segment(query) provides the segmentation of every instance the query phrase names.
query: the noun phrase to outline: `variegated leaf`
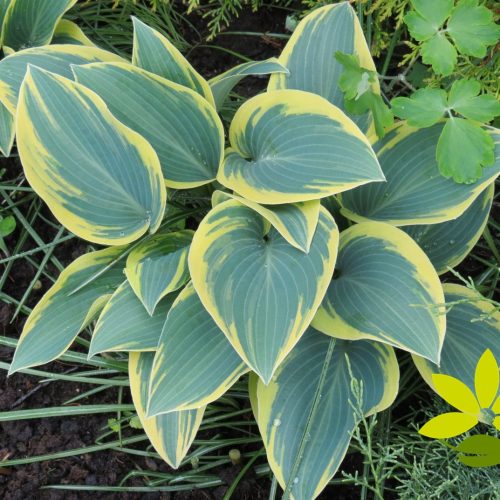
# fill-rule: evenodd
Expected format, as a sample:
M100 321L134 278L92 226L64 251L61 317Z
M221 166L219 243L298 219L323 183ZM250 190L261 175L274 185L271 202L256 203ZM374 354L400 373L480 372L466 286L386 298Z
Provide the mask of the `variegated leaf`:
M214 181L222 161L224 145L224 132L222 123L215 110L206 100L193 90L171 82L159 76L126 63L98 63L73 68L77 81L94 91L105 101L110 110L120 121L140 134L149 141L157 153L161 163L166 186L176 188L192 188Z
M101 244L116 245L134 241L147 231L155 232L162 220L166 201L166 194L158 158L152 147L144 138L121 123L112 115L100 97L82 85L46 71L31 67L21 89L17 119L17 145L26 177L35 191L47 204L56 217L65 227L82 238Z
M317 330L332 336L349 340L368 339L383 342L438 362L446 328L446 321L443 312L444 297L442 287L437 274L428 258L416 243L403 231L387 224L375 222L368 222L355 225L341 233L338 259L336 270L338 275L334 276L320 308L312 324Z
M178 468L186 455L192 443L201 424L205 407L194 410L173 412L156 417L146 418L146 412L149 390L149 381L154 355L153 353L131 353L129 357L129 376L132 395L137 414L148 437L157 453L174 469Z
M211 79L209 82L214 98L216 107L219 111L233 88L246 76L259 76L280 73L288 76L289 72L276 58L270 58L263 61L251 61L243 63Z
M373 146L387 181L388 182L368 185L342 194L340 200L343 207L342 214L357 222L365 220L376 220L400 226L420 224L434 224L454 219L461 215L500 173L500 133L495 129L490 131L496 143L496 161L494 165L484 169L481 177L477 182L470 184L459 184L442 176L439 171L436 159L436 147L443 127L442 123L423 129L414 129L402 122L397 125Z
M113 247L107 249L89 253L77 259L64 270L53 285L33 309L24 326L9 372L13 373L21 369L46 363L58 357L66 351L79 333L97 314L123 280L124 260L120 260L125 248ZM91 283L86 284L90 278L94 278Z
M89 349L89 358L101 352L134 351L140 352L147 351L154 351L157 347L159 339L169 311L177 294L169 294L159 303L153 315L149 315L126 280L118 287L104 307L96 324Z
M66 19L61 19L57 25L52 40L52 44L63 44L80 45L94 47L94 43L90 40L76 23Z
M449 221L436 224L405 226L401 228L412 237L426 253L439 275L443 274L463 261L475 245L481 236L487 223L493 199L495 186L493 181L475 200L465 211L462 215L455 219Z
M212 202L213 206L228 199L234 199L254 210L264 217L291 245L307 253L309 249L319 219L320 201L316 200L279 205L261 205L236 195L220 191L215 191L212 197Z
M278 366L297 342L309 324L319 305L329 284L336 258L338 239L338 231L333 219L325 209L321 209L317 228L308 255L293 247L258 213L233 199L222 203L213 208L201 223L193 239L188 260L192 281L201 301L243 360L267 383Z
M168 315L158 346L152 369L148 415L152 416L176 410L184 410L202 407L222 396L248 369L204 307L191 283L179 295Z
M157 31L149 27L137 18L133 17L134 31L134 37L132 62L137 66L167 79L173 82L192 89L203 97L215 107L214 99L209 84L192 66L172 43L167 38Z
M95 62L123 62L124 60L117 55L95 47L68 45L55 45L53 46L39 47L23 50L8 56L0 61L0 100L12 114L16 114L19 91L27 70L28 65L33 65L59 75L72 79L73 75L70 65L77 65Z
M267 90L288 89L302 90L318 94L345 111L343 94L339 86L339 79L344 70L343 65L336 60L335 55L337 51L358 57L362 67L372 71L376 71L375 65L372 58L356 13L348 2L340 2L317 9L304 18L296 28L278 60L284 66L288 69L290 74L273 74ZM370 114L363 115L352 115L351 118L357 123L361 130L371 134L373 121ZM379 94L380 90L378 82L373 82L371 86L372 91Z
M384 177L374 153L367 139L355 124L339 109L320 96L297 90L280 90L261 94L245 102L238 110L231 124L230 133L231 148L227 151L225 160L218 176L218 181L247 199L258 203L279 204L318 199L375 181L383 181Z
M334 339L309 328L294 349L278 369L268 386L258 380L254 403L257 407L256 419L265 444L269 463L280 485L285 491L285 497L297 500L310 500L316 498L334 475L346 454L352 433L362 415L366 416L383 410L391 405L397 394L399 382L399 370L396 357L391 347L371 341L352 342ZM358 394L352 389L357 380Z
M493 304L478 293L461 285L453 284L444 284L445 299L449 309L447 313L447 330L444 342L439 366L424 358L414 355L412 357L421 375L430 387L434 388L432 374L445 374L457 378L475 392L475 383L474 378L477 362L488 348L500 364L500 312ZM497 413L500 413L500 401Z
M65 12L75 4L77 0L11 0L6 12L1 31L1 45L6 46L15 51L27 48L38 46L48 45L52 39L56 26Z
M132 250L128 257L125 272L129 282L136 295L140 300L150 315L152 315L158 302L166 295L182 287L189 279L189 272L187 264L187 259L189 248L194 233L189 230L183 230L178 232L158 234L142 242Z

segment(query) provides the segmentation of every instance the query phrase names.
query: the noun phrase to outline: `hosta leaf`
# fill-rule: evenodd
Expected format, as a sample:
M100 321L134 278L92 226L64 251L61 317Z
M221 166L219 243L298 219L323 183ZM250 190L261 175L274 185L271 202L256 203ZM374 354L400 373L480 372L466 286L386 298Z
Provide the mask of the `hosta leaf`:
M263 61L250 61L239 65L211 79L209 83L215 102L216 107L219 111L232 90L241 80L247 76L258 76L279 73L289 76L289 71L275 58L270 58Z
M476 124L461 118L450 118L446 122L438 142L436 154L441 174L446 178L452 178L455 182L469 184L478 180L482 174L482 167L492 166L495 161L495 145L491 134Z
M440 310L444 302L444 294L438 276L426 255L410 237L399 229L387 224L375 222L368 222L355 225L341 233L338 260L336 267L339 276L334 276L319 310L312 324L317 329L329 335L350 340L367 339L383 342L410 352L415 352L438 363L446 327L445 317Z
M58 45L27 49L9 56L0 61L0 100L15 116L20 86L26 74L27 66L30 64L62 76L72 79L71 65L85 64L100 61L124 61L119 56L95 47L89 47L69 45Z
M236 201L229 200L214 207L201 223L193 239L188 261L193 284L203 304L244 361L267 383L278 365L293 347L308 326L323 297L333 272L338 242L338 231L333 219L325 209L321 208L318 225L308 255L293 247L257 213Z
M387 408L394 400L398 391L399 371L393 348L369 341L351 342L332 339L310 328L279 368L268 386L259 381L257 385L258 412L256 416L266 448L269 464L282 488L296 500L308 500L317 497L336 472L346 453L354 429L359 419L352 405L359 406L358 411L366 416ZM351 388L351 374L362 386L362 396L358 402Z
M144 430L157 453L173 468L178 468L189 449L201 424L205 407L194 410L173 412L156 417L146 418L146 412L149 390L149 381L154 357L154 353L130 353L129 360L129 373L132 396L136 410Z
M158 346L152 370L148 415L155 415L176 410L183 410L201 407L217 399L225 393L248 369L204 307L190 283L180 294L169 313Z
M94 48L94 43L88 38L77 24L67 19L61 19L57 25L52 40L52 44L68 44L89 46Z
M261 205L236 195L219 191L215 191L212 197L213 206L228 199L234 199L254 210L264 217L291 245L305 252L309 251L310 245L316 229L319 217L320 205L320 200L313 200L305 202L300 202L282 205Z
M447 331L442 350L440 364L439 366L418 356L412 356L421 376L434 389L432 374L446 374L454 377L465 383L471 390L475 392L475 384L474 377L477 364L486 349L490 349L497 360L500 360L500 312L488 301L478 293L460 285L452 284L445 284L444 287L446 303L451 307L447 314Z
M482 192L465 212L457 218L443 223L423 225L406 226L401 228L412 237L426 253L438 273L443 274L450 268L456 267L470 252L481 236L487 223L494 195L494 182Z
M142 135L153 147L157 153L161 163L166 185L175 188L188 188L202 185L214 180L223 157L224 141L224 133L223 126L214 108L198 94L190 89L171 82L154 74L126 63L99 63L74 68L77 81L94 91L104 100L112 113L124 124Z
M7 157L9 156L13 145L15 135L14 118L8 109L0 102L0 153Z
M330 5L315 10L303 19L293 32L278 61L289 70L290 74L273 74L267 90L292 89L307 91L321 96L345 111L343 93L339 86L339 80L344 68L340 62L335 59L335 52L357 55L361 66L369 70L376 71L375 65L373 61L356 14L348 2ZM369 129L372 121L369 115L351 117L365 133ZM380 93L378 81L373 81L372 89L375 93Z
M421 49L422 61L426 64L430 64L435 72L446 76L451 74L457 63L457 53L454 46L450 42L444 32L439 32L430 39L423 43Z
M141 243L131 251L127 259L125 273L132 288L150 315L154 312L156 306L162 297L182 287L189 279L189 273L187 265L187 257L193 234L189 229L176 232L155 235Z
M123 60L112 53L93 47L79 47L65 45L54 47L38 47L21 51L0 61L0 105L1 110L0 143L0 151L8 157L15 133L14 118L7 113L15 116L20 86L25 75L28 64L32 64L60 75L72 78L70 64L82 64L102 60L118 61ZM7 111L2 109L6 107Z
M134 36L132 62L137 66L193 90L202 96L211 104L215 106L214 98L208 83L192 66L169 40L157 31L149 27L137 18L132 17L134 28Z
M46 45L50 43L56 27L63 14L75 4L77 0L52 0L48 1L32 0L11 0L10 4L6 12L1 32L1 36L2 44L16 51L26 48Z
M35 307L26 322L11 365L9 373L13 373L21 369L46 363L56 358L65 352L78 334L95 316L123 280L123 262L118 260L125 248L112 247L107 249L89 253L75 260L63 271L57 280ZM96 274L100 275L86 286L80 287Z
M96 324L89 349L89 358L99 353L114 351L152 351L156 349L168 313L177 294L169 294L159 303L153 315L149 315L126 280L118 288L111 297L103 309Z
M410 97L396 97L391 101L393 113L402 119L406 119L409 125L421 128L431 126L438 122L446 111L447 107L447 96L445 91L441 89L427 88L421 88L413 93Z
M482 170L481 178L477 182L468 185L455 183L452 179L446 179L440 175L436 160L436 147L443 127L441 123L425 129L414 130L402 122L373 146L387 180L385 183L374 183L340 195L344 215L355 221L367 220L377 220L399 225L432 224L454 219L462 214L480 194L500 174L500 135L494 130L490 132L496 144L496 162L493 166ZM462 152L462 144L458 149Z
M78 236L97 243L116 245L134 241L147 231L154 232L161 222L165 206L166 196L159 160L151 145L141 136L124 125L113 116L99 96L82 85L32 66L25 79L21 90L17 118L17 145L26 176L32 187L46 203L60 222Z
M219 182L246 198L257 203L280 204L321 198L371 182L384 180L380 167L367 139L350 119L337 108L319 96L296 90L282 90L261 94L247 101L238 109L230 128L230 140L232 148L226 153L226 158L218 176Z
M453 11L447 26L448 33L450 34L458 49L461 53L475 57L482 58L486 57L486 50L488 46L497 43L500 36L500 26L496 25L493 18L493 12L483 5L478 5L478 0L459 0Z

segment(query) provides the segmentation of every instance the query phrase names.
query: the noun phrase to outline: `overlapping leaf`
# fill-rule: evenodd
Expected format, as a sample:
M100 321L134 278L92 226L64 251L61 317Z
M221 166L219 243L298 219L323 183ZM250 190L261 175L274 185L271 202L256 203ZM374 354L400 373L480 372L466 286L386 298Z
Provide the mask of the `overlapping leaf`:
M32 0L11 0L6 12L5 17L1 26L1 45L6 46L15 51L31 47L46 45L50 43L56 27L63 14L75 4L77 0L52 0L48 1Z
M77 259L63 271L55 283L38 303L26 321L10 369L10 373L29 367L46 363L58 357L66 351L80 331L89 323L105 304L111 295L123 280L123 260L119 260L125 248L113 247L107 249L89 253ZM87 281L93 277L93 282L84 286Z
M167 294L177 290L189 280L189 273L187 265L187 257L193 233L190 229L171 233L158 234L142 242L132 250L127 259L125 271L128 281L136 295L150 315L152 315L158 302Z
M473 391L476 385L474 379L475 370L479 360L486 349L490 349L496 359L500 361L500 312L488 301L478 293L460 285L450 284L444 284L446 302L450 308L447 314L447 330L444 342L439 366L418 356L413 356L414 361L420 373L426 382L434 389L434 384L432 378L432 374L444 374L452 376L461 381ZM500 413L500 398L496 413Z
M493 166L482 169L481 176L476 182L469 184L458 184L452 180L443 178L439 172L435 156L437 144L443 128L441 123L428 128L416 130L401 122L373 147L376 152L387 182L383 183L373 183L341 194L341 202L343 206L343 214L354 221L369 220L383 221L397 225L412 225L444 222L459 217L500 173L500 134L495 130L488 131L495 143L495 162Z
M423 225L405 226L402 229L411 236L426 253L438 273L443 274L450 268L456 267L470 252L481 236L487 223L494 195L494 182L488 188L484 190L464 213L457 218L443 223Z
M224 139L223 126L213 106L198 94L190 89L171 82L152 73L125 63L99 63L74 68L77 81L94 91L105 101L110 110L120 121L140 134L149 141L157 153L160 160L166 185L175 188L188 188L202 185L214 180L223 157Z
M165 206L166 196L159 160L151 145L141 136L125 126L113 116L99 96L83 86L57 75L32 67L25 79L21 90L17 118L17 144L24 171L31 186L48 205L58 220L71 231L82 238L98 243L115 245L131 242L149 230L154 233L161 222Z
M332 217L325 209L321 208L318 225L308 255L293 247L256 212L234 200L229 200L214 207L202 222L194 236L189 256L189 267L193 283L202 303L242 358L267 384L276 368L294 346L309 324L325 292L333 272L338 242L338 231Z
M297 345L278 369L270 384L266 387L259 379L253 399L253 408L266 448L269 464L285 493L296 499L308 500L317 497L337 470L345 455L353 432L361 414L368 415L382 410L391 405L397 394L399 377L399 369L393 348L369 341L351 342L333 339L309 328ZM351 383L355 379L363 394L353 392Z
M152 369L148 415L156 415L173 411L198 408L215 400L226 392L248 369L204 307L190 283L181 293L170 311L162 332Z
M259 95L247 101L238 109L230 128L230 140L232 148L226 154L226 158L218 176L219 182L246 198L257 203L280 204L317 199L375 181L385 180L377 160L367 139L358 128L344 113L320 96L297 90L278 90Z
M131 351L142 352L155 350L158 344L159 339L169 311L176 297L176 294L169 294L159 303L153 315L149 315L141 302L135 294L126 280L118 288L109 299L102 311L96 324L89 349L89 358L96 354L104 352Z
M215 191L212 197L212 202L214 206L219 203L228 199L234 199L254 210L264 217L291 245L305 252L309 251L310 245L316 229L319 217L320 207L320 200L315 200L279 205L261 205L236 195L219 191Z
M263 61L250 61L239 65L211 79L209 83L211 89L214 97L216 107L219 111L233 88L246 76L257 76L280 73L288 76L289 72L276 58L270 58Z
M133 17L134 31L134 37L132 62L137 66L173 82L192 89L203 97L215 107L214 98L208 83L192 66L169 40L157 31L149 27L137 18Z
M438 362L446 328L445 317L440 309L444 302L444 296L438 276L428 258L413 240L401 230L390 225L376 222L359 223L342 232L340 237L339 256L336 268L339 276L334 276L319 310L312 323L315 328L331 336L351 340L370 339L389 344Z
M154 353L131 353L129 359L129 373L131 390L134 404L143 428L156 451L174 470L180 466L192 443L201 424L205 407L194 410L173 412L156 417L146 418L146 412L149 390L149 381L154 357Z
M81 45L93 47L94 43L86 36L81 28L75 23L66 19L61 19L57 25L52 40L52 44L64 44Z
M15 135L14 117L6 107L0 102L0 153L7 157L9 156L12 148Z
M339 86L339 80L343 70L343 65L334 58L336 52L357 56L362 67L376 72L376 69L356 14L347 1L317 9L302 20L296 28L279 58L279 62L289 70L290 75L280 74L272 75L269 83L268 90L286 89L296 89L318 94L345 111L343 93ZM368 113L361 116L353 115L351 117L365 133L372 126L372 118ZM371 85L372 90L379 94L380 90L378 81L373 81Z
M0 100L14 116L15 116L20 86L25 76L28 65L33 65L59 75L72 79L73 75L70 65L77 65L95 62L123 62L124 60L117 55L95 47L68 45L54 45L56 46L37 47L20 51L5 58L0 61Z

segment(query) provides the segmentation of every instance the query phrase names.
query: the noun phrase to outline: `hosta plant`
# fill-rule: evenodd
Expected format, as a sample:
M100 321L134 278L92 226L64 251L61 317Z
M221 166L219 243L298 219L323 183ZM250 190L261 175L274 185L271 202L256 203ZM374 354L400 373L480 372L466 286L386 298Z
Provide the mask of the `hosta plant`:
M500 320L494 310L479 328L469 325L473 309L486 310L480 298L459 287L448 290L448 297L458 298L447 323L444 291L438 276L463 259L481 235L492 201L494 181L500 171L500 161L482 170L481 178L472 184L459 184L440 176L434 155L443 122L420 130L398 121L379 140L371 113L348 116L338 83L344 68L334 54L354 55L369 71L376 71L355 13L347 2L316 9L298 25L278 60L246 63L207 82L162 35L136 20L132 61L123 60L98 48L57 45L21 50L0 61L0 99L15 116L18 149L27 180L65 227L79 237L107 247L82 256L69 265L28 317L10 368L11 373L55 359L65 351L86 326L93 327L89 356L128 351L131 393L139 418L158 454L177 468L196 434L206 405L223 395L239 378L248 374L250 399L272 470L288 498L309 499L317 496L336 472L346 452L357 421L353 407L352 384L361 389L360 410L367 415L387 409L396 397L400 374L394 348L411 352L426 381L432 371L451 369L469 374L469 367L487 346L500 357ZM226 136L218 111L234 85L247 74L271 73L267 91L246 101L236 113ZM199 189L212 193L212 206L195 231L173 222L170 209L174 195ZM381 93L376 77L369 82L374 95ZM487 131L498 142L496 130Z

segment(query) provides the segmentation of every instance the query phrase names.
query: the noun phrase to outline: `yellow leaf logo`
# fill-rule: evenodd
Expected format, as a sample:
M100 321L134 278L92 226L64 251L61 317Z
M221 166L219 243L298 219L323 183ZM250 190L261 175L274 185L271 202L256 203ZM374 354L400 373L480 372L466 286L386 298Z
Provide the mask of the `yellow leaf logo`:
M500 431L500 395L498 395L500 380L498 363L491 350L487 349L480 358L476 367L474 382L475 395L466 384L454 377L442 374L433 374L432 379L436 391L442 398L459 411L445 413L433 418L420 429L419 433L425 436L438 439L444 439L457 436L471 429L480 422L491 425Z

